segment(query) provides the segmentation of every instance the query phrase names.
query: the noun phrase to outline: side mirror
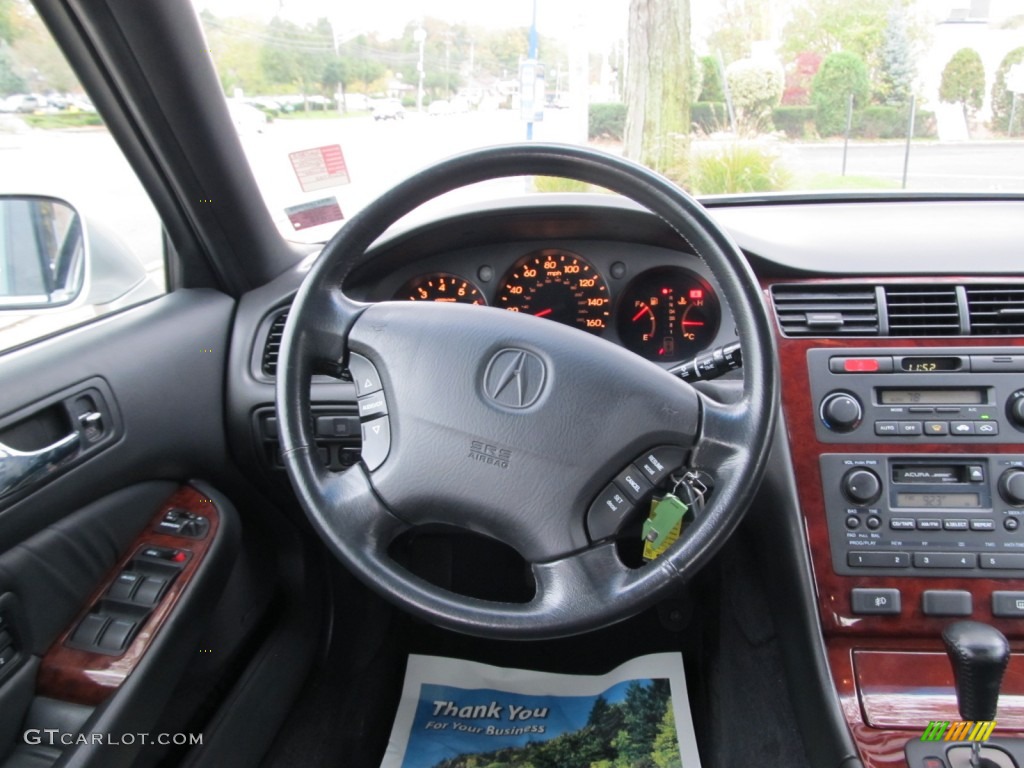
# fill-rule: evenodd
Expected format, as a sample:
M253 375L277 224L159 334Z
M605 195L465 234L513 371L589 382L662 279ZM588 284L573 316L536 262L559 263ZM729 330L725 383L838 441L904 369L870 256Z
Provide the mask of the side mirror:
M38 196L0 196L0 310L27 310L64 306L74 301L83 290L86 258L86 247L81 218L75 209L60 199Z

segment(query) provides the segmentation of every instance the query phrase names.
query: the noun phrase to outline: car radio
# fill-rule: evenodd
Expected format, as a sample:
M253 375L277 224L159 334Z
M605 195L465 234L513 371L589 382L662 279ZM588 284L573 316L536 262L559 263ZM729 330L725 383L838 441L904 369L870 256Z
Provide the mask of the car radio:
M836 573L848 575L891 575L1024 578L1024 454L972 455L923 455L826 454L819 457L832 557Z
M997 349L952 349L932 350L888 348L884 350L814 349L807 351L812 401L816 407L815 428L819 441L838 444L895 443L957 443L1014 442L1020 440L1024 427L1024 355Z

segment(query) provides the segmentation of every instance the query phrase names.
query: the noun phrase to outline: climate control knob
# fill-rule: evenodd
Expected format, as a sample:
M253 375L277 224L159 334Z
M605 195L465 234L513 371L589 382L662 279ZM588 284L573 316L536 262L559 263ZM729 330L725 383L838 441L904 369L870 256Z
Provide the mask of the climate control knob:
M855 396L844 392L835 392L828 395L821 404L820 414L823 422L828 429L838 432L848 432L853 430L861 423L863 416L863 410L860 402Z
M881 494L881 482L877 474L870 470L862 468L849 470L843 477L841 483L843 493L853 503L863 505L871 504L878 499Z
M998 490L1000 495L1007 503L1017 506L1024 505L1024 469L1016 468L1012 468L1005 471L998 480Z

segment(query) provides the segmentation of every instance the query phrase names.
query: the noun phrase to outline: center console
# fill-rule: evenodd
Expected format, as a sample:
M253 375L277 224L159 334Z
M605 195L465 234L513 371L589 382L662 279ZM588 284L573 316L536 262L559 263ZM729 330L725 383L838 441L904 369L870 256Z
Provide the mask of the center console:
M1024 341L1017 336L933 338L790 336L780 330L778 338L783 384L783 409L829 663L847 722L866 767L905 765L904 747L910 739L920 739L930 721L960 721L952 671L940 638L945 627L962 618L990 624L1008 637L1012 651L1002 693L995 737L1024 735Z

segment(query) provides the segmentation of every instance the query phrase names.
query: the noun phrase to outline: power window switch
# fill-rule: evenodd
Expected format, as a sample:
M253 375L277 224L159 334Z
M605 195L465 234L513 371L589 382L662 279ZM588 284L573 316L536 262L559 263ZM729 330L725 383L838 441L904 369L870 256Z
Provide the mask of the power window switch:
M72 642L84 646L95 646L99 635L106 625L108 620L108 616L97 614L88 614L81 622L71 638Z
M113 619L103 633L98 644L100 648L106 651L122 651L135 627L137 623L124 619Z
M122 571L116 578L109 588L107 595L110 599L126 601L130 601L135 590L144 578L141 574L133 571Z
M0 671L4 670L8 664L12 662L16 656L16 652L13 646L10 646L0 651Z
M162 595L167 584L166 580L152 577L147 577L137 589L133 598L135 603L151 606L156 604Z

